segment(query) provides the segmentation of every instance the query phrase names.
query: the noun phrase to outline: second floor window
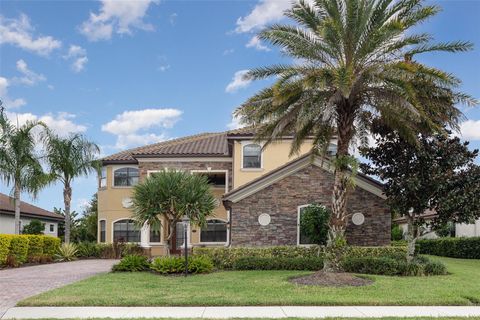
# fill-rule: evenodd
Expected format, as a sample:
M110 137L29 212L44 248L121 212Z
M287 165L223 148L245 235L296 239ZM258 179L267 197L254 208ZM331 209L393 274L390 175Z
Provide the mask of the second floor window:
M261 146L257 144L248 144L243 147L243 168L261 168Z
M102 167L101 170L100 180L99 185L100 188L106 187L107 183L107 178L106 167Z
M137 184L138 183L139 175L139 170L136 168L124 167L126 168L121 168L114 171L114 186L133 186Z

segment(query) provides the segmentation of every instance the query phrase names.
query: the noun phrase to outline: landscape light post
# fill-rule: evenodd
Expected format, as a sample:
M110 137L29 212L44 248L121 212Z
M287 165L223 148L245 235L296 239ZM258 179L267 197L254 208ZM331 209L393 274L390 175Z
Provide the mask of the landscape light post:
M188 227L190 220L188 217L189 216L184 215L182 219L184 231L184 246L185 266L185 275L183 276L187 277L188 271L188 238L187 240L188 234Z

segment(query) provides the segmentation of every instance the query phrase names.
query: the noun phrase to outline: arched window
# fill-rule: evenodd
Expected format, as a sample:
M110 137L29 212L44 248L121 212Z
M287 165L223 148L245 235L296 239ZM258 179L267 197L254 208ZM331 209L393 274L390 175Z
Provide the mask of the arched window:
M137 184L138 183L139 175L139 171L137 168L125 167L124 168L120 168L115 170L114 173L114 186L133 186Z
M201 230L200 238L200 242L219 242L219 243L227 241L227 226L226 222L221 220L216 219L207 220L206 226Z
M140 231L133 220L126 219L122 220L114 222L113 239L114 242L140 242Z
M243 168L261 168L261 151L262 147L260 145L256 144L248 144L244 146L243 147Z

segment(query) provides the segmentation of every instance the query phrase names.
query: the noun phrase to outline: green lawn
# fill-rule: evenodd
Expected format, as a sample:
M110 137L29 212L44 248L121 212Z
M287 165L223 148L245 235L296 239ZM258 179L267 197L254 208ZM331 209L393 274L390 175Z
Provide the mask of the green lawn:
M309 273L294 271L234 271L184 277L168 277L147 273L112 273L100 275L20 301L20 306L203 306L264 305L467 305L480 304L480 260L466 260L434 257L446 264L450 275L429 277L402 277L370 276L374 281L373 285L362 287L346 287L342 288L302 286L289 283L287 278Z

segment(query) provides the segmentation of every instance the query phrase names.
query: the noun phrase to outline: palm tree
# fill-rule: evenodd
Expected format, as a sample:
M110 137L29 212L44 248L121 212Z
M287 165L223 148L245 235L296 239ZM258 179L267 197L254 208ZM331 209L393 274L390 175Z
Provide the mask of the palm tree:
M470 96L457 91L460 80L448 73L421 63L412 59L418 54L437 51L459 52L471 49L472 45L468 42L431 43L431 35L424 33L416 33L411 29L436 14L439 10L438 6L424 5L422 0L313 0L312 5L301 0L285 12L286 16L294 20L297 25L273 25L260 32L259 38L281 48L283 53L295 61L291 64L282 64L252 69L245 77L253 80L275 77L275 83L252 97L234 112L244 123L257 127L257 140L264 140L267 144L286 134L295 134L290 153L295 154L306 139L313 139L315 153L324 153L333 137L337 138L337 151L334 161L334 185L332 199L332 210L328 246L332 246L339 239L344 239L347 217L347 192L351 183L349 167L356 161L348 152L354 143L365 144L373 121L378 121L397 131L410 142L414 143L419 132L442 132L445 125L457 130L461 112L455 107L455 103L475 104Z
M171 249L171 240L176 231L176 224L182 220L183 216L187 216L191 223L202 226L206 223L206 217L211 214L217 205L217 201L212 193L207 177L200 175L193 174L183 171L162 171L149 176L141 183L135 186L133 191L132 202L133 217L140 228L147 224L151 227L154 232L158 232L162 226L162 219L167 222L167 227L168 231L167 240L168 248Z
M63 184L63 195L65 210L65 242L70 243L71 220L71 216L70 212L72 195L72 183L75 178L82 176L86 176L91 173L98 172L99 166L96 157L99 153L99 148L95 143L88 141L82 134L72 134L67 137L61 137L49 131L44 137L46 148L46 159L52 176Z
M24 192L28 193L35 197L37 196L38 192L50 182L50 176L44 173L43 169L39 160L40 157L35 150L36 142L35 131L41 127L45 127L43 123L35 121L28 121L22 126L13 126L3 113L4 112L0 112L0 180L3 180L8 186L12 185L12 192L14 201L15 213L15 234L20 234L20 213L21 193Z

